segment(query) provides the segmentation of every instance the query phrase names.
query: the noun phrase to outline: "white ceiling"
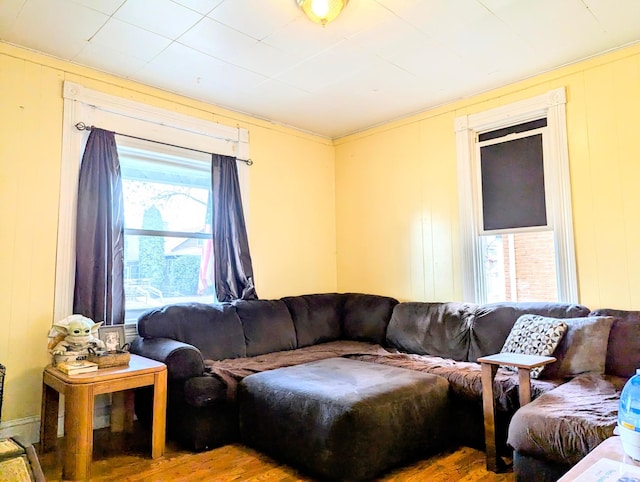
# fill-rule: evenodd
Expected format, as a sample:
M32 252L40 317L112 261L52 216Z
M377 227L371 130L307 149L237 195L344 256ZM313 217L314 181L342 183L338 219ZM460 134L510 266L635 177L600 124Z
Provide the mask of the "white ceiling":
M339 18L324 28L307 20L293 0L0 0L0 40L173 92L286 125L334 138L516 81L615 48L640 40L640 0L351 0Z

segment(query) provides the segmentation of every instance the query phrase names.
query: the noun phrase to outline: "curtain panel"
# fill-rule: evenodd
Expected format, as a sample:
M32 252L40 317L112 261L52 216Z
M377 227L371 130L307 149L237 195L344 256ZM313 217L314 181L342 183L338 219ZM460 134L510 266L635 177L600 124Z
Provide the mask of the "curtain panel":
M124 269L124 212L121 174L114 132L93 127L90 132L84 152L79 176L76 235L76 274L75 279L73 312L86 316L97 322L103 321L105 325L124 324L125 300L123 277Z
M236 158L228 156L212 154L212 192L213 206L212 215L214 267L215 286L218 302L225 302L240 299L244 300L257 299L254 283L252 264L249 248L238 177Z

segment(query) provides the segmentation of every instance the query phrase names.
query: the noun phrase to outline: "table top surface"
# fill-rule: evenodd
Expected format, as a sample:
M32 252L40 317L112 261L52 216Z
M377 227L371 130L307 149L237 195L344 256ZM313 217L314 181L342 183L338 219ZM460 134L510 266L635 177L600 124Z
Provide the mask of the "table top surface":
M162 372L166 370L166 365L160 362L147 358L133 354L131 354L129 364L120 366L99 369L95 371L72 375L68 375L61 371L50 365L45 368L45 372L52 376L70 384L96 383L117 378L123 378L150 373Z
M556 357L520 354L514 353L499 353L490 356L482 357L477 360L480 363L499 365L507 365L521 368L530 369L545 365L556 361Z
M620 436L614 436L605 440L600 444L561 478L558 482L567 482L579 480L582 475L592 466L601 459L605 458L633 466L640 467L640 462L635 461L630 457L626 455L623 449Z

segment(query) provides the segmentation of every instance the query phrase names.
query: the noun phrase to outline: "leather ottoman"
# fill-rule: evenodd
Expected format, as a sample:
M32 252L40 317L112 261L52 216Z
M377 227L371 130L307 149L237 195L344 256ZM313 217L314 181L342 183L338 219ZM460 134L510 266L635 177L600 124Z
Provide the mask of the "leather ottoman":
M448 383L444 378L411 370L341 358L331 358L325 360L263 372L246 377L240 384L238 394L241 438L244 443L314 476L331 480L367 480L396 465L434 451L444 445L447 415Z

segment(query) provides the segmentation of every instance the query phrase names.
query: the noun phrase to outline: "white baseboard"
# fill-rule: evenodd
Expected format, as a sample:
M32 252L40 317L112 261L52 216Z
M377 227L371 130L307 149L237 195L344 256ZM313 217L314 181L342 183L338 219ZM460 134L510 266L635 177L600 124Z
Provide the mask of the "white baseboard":
M29 417L4 421L0 422L0 438L18 437L22 443L31 444L38 442L40 433L40 416ZM94 429L108 427L110 423L110 397L106 396L97 396L94 411ZM63 436L64 419L64 415L60 414L58 420L58 437Z
M40 417L26 417L26 418L3 421L0 425L0 438L16 437L19 438L22 443L33 444L39 440L40 421Z

